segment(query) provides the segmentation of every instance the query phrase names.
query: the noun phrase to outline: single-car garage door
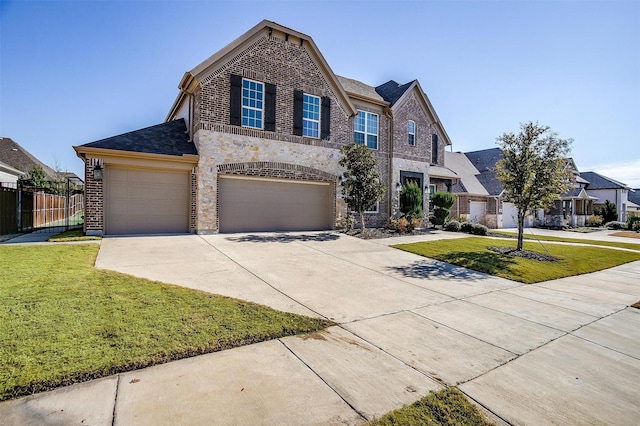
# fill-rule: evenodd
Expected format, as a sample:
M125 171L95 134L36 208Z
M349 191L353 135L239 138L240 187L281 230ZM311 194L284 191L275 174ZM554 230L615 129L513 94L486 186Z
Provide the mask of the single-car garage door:
M105 230L108 234L188 233L189 219L190 193L190 174L185 171L135 169L107 166L105 176Z
M480 223L484 221L486 212L486 203L482 202L470 201L470 209L469 220L473 223Z
M278 231L325 230L332 229L334 197L332 184L327 182L247 177L234 175L220 176L218 194L219 232Z

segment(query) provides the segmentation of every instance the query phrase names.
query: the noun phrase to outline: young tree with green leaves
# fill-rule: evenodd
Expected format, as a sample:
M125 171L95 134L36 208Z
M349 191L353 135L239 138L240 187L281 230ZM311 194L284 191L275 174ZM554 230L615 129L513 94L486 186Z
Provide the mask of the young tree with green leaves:
M569 189L571 184L571 173L567 165L566 160L570 152L571 139L560 139L556 133L551 131L549 126L542 126L537 123L529 122L520 124L521 131L517 134L505 133L496 140L502 151L503 158L497 162L496 169L497 179L502 183L504 190L504 200L513 203L517 209L518 231L517 250L522 250L524 221L527 214L538 208L545 208L551 205L561 194Z
M344 199L348 207L353 211L359 213L360 217L361 228L364 232L365 227L364 212L369 209L381 200L386 190L386 185L380 181L380 174L375 170L378 164L378 160L372 156L371 151L364 145L352 143L346 145L341 148L342 157L339 162L339 165L346 168L341 181Z
M422 192L417 183L413 181L410 181L403 185L400 194L400 210L407 219L409 220L422 217Z
M49 183L45 174L41 166L39 165L34 165L29 169L27 179L32 186L39 188L49 188Z

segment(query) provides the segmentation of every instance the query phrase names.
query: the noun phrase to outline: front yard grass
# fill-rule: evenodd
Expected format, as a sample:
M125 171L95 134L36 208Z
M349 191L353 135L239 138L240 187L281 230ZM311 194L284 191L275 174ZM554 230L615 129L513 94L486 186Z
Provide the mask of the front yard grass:
M560 245L525 241L522 249L552 256L560 260L554 262L540 261L515 257L511 257L489 250L488 247L508 247L515 248L515 241L476 237L396 245L392 247L427 257L500 277L525 283L533 283L598 271L633 261L640 260L640 253L634 252L610 249L603 247Z
M300 333L313 332L331 325L328 321L282 312L256 304L138 278L115 272L97 270L93 267L99 246L92 244L76 245L0 246L0 401L78 382L187 357Z
M432 392L416 402L386 414L378 419L368 422L369 426L392 426L437 425L484 426L492 425L483 416L474 405L467 400L463 393L453 386L436 392Z
M71 230L65 231L61 233L55 234L49 237L47 241L52 242L71 242L82 241L97 240L101 240L101 237L95 236L89 236L85 235L82 229Z
M591 240L554 236L546 236L534 235L525 233L522 237L526 240L550 241L553 242L562 242L577 243L591 245L622 248L636 250L640 251L640 243L632 243L608 241ZM517 233L502 231L490 230L490 236L502 236L512 238L517 238Z

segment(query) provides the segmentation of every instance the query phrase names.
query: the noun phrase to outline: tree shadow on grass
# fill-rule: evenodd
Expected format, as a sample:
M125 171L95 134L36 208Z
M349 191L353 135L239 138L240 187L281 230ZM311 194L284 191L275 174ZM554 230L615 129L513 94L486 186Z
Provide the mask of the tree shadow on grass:
M281 243L300 242L310 242L308 241L316 242L333 241L340 238L339 234L328 232L321 232L323 233L305 234L291 234L287 233L269 234L249 234L236 237L231 236L226 238L227 240L235 242L253 242L258 243L277 242Z
M418 278L443 278L463 280L471 280L486 279L491 278L487 275L497 275L498 272L509 272L511 265L516 264L513 260L495 253L451 252L436 261L429 260L417 261L410 265L406 266L387 268L390 270L400 273L405 277Z

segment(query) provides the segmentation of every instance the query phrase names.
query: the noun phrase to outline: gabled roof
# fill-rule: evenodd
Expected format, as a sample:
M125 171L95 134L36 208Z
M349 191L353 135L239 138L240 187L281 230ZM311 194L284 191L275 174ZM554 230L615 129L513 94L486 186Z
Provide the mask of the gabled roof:
M502 152L500 148L493 148L489 149L464 153L467 157L480 173L491 172L495 170L496 163L502 158Z
M478 171L463 153L455 153L445 151L445 165L454 171L459 178L459 184L452 186L452 192L457 193L465 193L473 195L478 195L487 196L489 193L477 178Z
M250 48L252 44L262 37L277 34L288 40L296 40L307 49L311 57L324 75L328 84L329 84L349 115L355 115L357 111L313 40L310 36L296 31L271 21L263 20L255 26L201 63L190 71L185 73L178 87L180 92L167 116L166 120L170 120L179 109L185 97L185 93L193 93L198 84L204 81L224 65L232 60L242 51Z
M488 195L497 196L501 195L504 189L502 184L496 177L495 172L488 171L475 176L478 180L487 191L490 194Z
M26 173L16 169L5 163L4 162L0 161L0 171L12 175L17 176L17 177L25 175Z
M189 142L189 138L184 120L180 119L148 127L75 147L76 152L81 152L86 148L95 148L153 154L171 155L175 156L190 155L197 155L197 150L194 144Z
M633 203L637 205L640 205L640 188L637 188L630 191L629 190L628 196L628 200Z
M372 102L384 106L388 106L388 102L377 92L375 88L357 80L348 78L341 76L336 76L338 80L346 92L350 97L357 98Z
M411 92L415 91L419 100L422 104L425 111L439 131L444 141L445 145L451 145L452 143L428 97L416 79L406 84L401 84L391 80L377 87L376 91L388 102L390 103L392 111L396 111L409 97Z
M0 140L0 161L1 161L11 167L27 174L32 166L39 166L43 169L45 176L49 179L55 179L56 173L53 169L43 163L16 142L9 138L3 136Z
M599 174L595 172L584 172L579 175L584 179L586 179L589 183L586 190L603 189L631 189L630 187L623 183Z

